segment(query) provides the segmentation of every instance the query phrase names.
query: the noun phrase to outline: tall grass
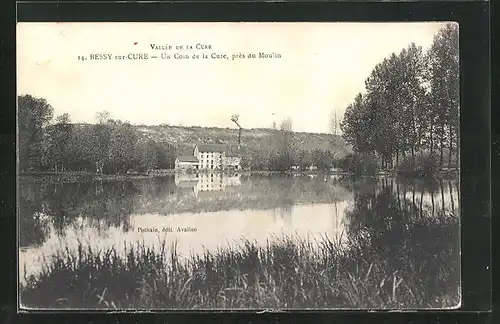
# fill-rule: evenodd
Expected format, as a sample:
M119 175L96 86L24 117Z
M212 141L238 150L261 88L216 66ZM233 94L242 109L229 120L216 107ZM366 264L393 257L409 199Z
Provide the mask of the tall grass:
M207 308L416 308L436 308L457 306L459 302L459 253L456 239L450 239L448 234L458 232L456 217L443 217L436 222L425 218L413 226L414 230L399 247L389 242L387 247L374 244L378 239L361 232L348 237L340 243L325 236L318 240L300 239L294 236L276 237L263 246L244 240L237 246L222 247L215 251L185 257L178 255L176 245L168 246L164 243L155 249L140 243L127 245L122 252L114 248L99 250L80 244L76 251L60 250L45 260L43 270L35 275L27 276L20 288L21 302L25 307L104 308L200 309ZM421 231L427 236L435 234L435 240L422 240Z

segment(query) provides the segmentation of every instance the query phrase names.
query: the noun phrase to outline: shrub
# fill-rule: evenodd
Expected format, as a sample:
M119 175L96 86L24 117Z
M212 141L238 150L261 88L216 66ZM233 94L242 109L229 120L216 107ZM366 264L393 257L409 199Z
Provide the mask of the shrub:
M412 156L408 156L400 162L397 168L399 174L409 175L411 174L417 176L431 177L435 175L436 171L438 170L439 164L437 157L433 154L427 153L422 153L420 154L416 154L414 160Z
M373 155L369 154L360 154L352 153L343 158L339 162L340 167L346 171L360 175L371 175L376 174L378 167L377 159Z

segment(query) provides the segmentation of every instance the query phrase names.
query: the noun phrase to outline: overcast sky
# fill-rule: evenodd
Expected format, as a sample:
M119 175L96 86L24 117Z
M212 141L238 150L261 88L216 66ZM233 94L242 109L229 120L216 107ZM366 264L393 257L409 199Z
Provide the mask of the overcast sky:
M243 128L271 127L274 120L278 123L286 116L292 117L294 131L329 132L329 118L334 110L340 116L357 93L364 91L364 82L376 64L392 53L400 51L412 42L426 48L432 43L433 36L444 25L438 23L194 23L23 23L18 25L17 65L18 93L46 98L53 107L55 116L68 112L74 122L95 122L96 112L107 110L113 117L136 124L159 124L233 127L229 117L237 112ZM153 51L149 45L153 44L171 44L174 48L170 53L176 53L175 45L200 43L213 46L211 50L189 51L190 55L197 53L243 54L265 52L282 54L280 59L200 60L96 60L78 61L78 55L84 55L88 58L91 53L107 53L111 54L146 53L159 56L163 51Z

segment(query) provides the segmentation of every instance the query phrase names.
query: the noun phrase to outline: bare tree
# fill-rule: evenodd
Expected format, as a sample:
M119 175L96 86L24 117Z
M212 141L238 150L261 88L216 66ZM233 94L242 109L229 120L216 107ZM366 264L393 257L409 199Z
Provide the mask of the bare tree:
M96 114L96 120L97 120L99 124L104 124L108 122L111 118L111 116L109 112L107 111L102 111L97 113Z
M279 160L279 170L287 170L291 167L292 161L292 139L293 135L292 128L292 120L289 116L281 122L280 127L280 136L282 141L282 145Z
M242 128L238 121L239 117L239 115L237 114L231 116L231 121L236 124L239 130L238 137L238 149L240 149L241 143L241 136Z
M292 130L292 121L291 117L287 117L281 122L280 129L283 131L287 131L291 132Z
M332 112L331 121L331 125L330 125L333 135L337 136L340 125L340 119L337 115L337 112L335 111Z
M291 143L292 133L292 118L288 117L282 121L280 127L281 132L283 137L283 149L287 151L289 151Z

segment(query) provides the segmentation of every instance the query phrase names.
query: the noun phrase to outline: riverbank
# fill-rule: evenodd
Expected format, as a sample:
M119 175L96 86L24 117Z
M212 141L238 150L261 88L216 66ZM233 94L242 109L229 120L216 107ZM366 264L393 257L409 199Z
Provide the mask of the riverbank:
M159 172L147 174L105 174L86 172L21 172L19 175L21 179L25 179L35 183L70 183L81 182L104 181L121 181L156 178L175 175L177 170L163 170ZM324 174L324 172L312 171L293 172L291 171L267 171L261 170L257 171L240 170L225 172L222 173L230 176L235 174L247 176L254 175L261 175L265 176L278 175L288 175L292 176ZM212 171L205 170L198 172L198 174L218 172L220 171ZM190 174L185 172L183 174Z
M104 181L121 181L153 178L169 176L175 175L177 171L173 169L168 170L161 170L161 172L145 173L119 174L104 174L88 172L71 171L67 172L21 172L19 175L21 179L29 179L30 182L39 183L70 183L81 182ZM383 177L425 178L419 174L413 171L395 170L383 170L371 175L358 175L354 173L339 171L324 171L320 170L306 171L280 171L258 170L234 170L236 171L223 172L223 174L233 175L235 174L248 176L253 175L271 176L274 175L300 176L314 176L323 175L343 177L374 177L378 178ZM459 169L444 169L435 171L432 177L438 179L457 179L459 176ZM210 171L204 170L197 173L210 173Z
M404 309L453 307L459 305L459 249L457 240L452 240L445 234L458 235L458 217L444 215L438 219L425 217L410 225L402 238L405 243L388 241L387 232L380 237L359 233L350 233L342 243L326 238L315 242L286 235L270 241L264 247L245 240L238 246L223 246L218 250L190 256L178 255L176 248L160 244L155 248L136 242L119 251L115 248L100 250L92 246L79 245L76 251L61 249L46 258L45 266L41 272L26 278L20 289L20 297L23 305L30 307L55 308L137 308L141 309L271 308L276 309L299 308L381 308ZM434 240L421 240L422 230Z
M28 179L32 182L37 183L71 183L80 182L103 181L119 181L137 179L143 179L150 178L150 176L145 174L103 174L87 172L22 172L18 174L20 175L21 180Z

